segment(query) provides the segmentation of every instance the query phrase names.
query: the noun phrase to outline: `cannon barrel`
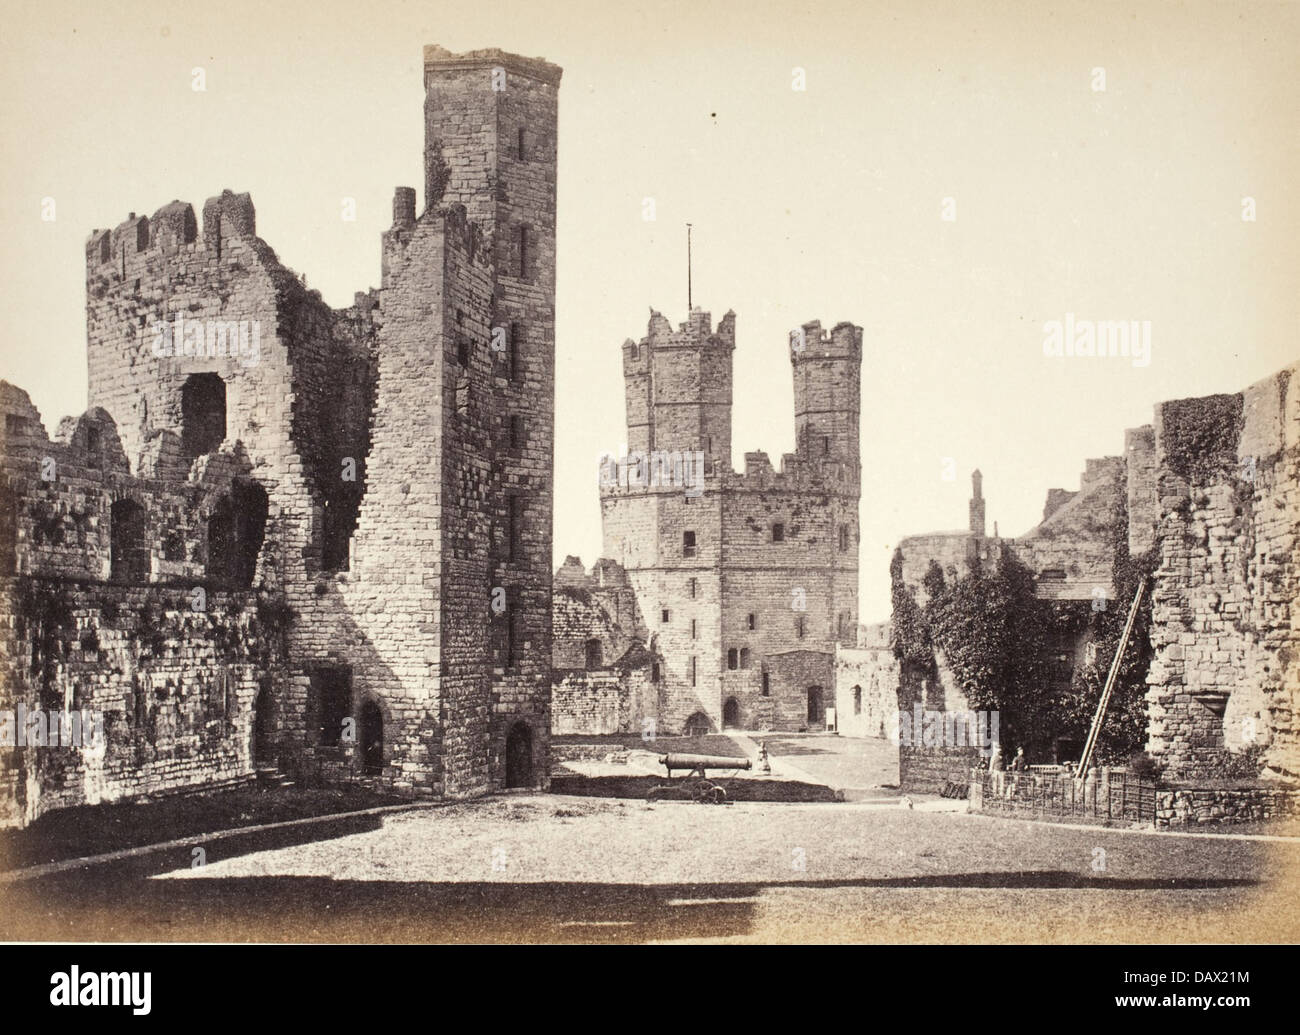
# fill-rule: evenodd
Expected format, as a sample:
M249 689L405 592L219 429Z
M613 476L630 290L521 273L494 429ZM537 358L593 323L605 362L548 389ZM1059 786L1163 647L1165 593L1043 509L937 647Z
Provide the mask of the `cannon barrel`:
M670 773L674 770L728 769L749 769L753 766L749 759L736 758L723 756L713 756L670 753L660 758L660 764L664 764Z

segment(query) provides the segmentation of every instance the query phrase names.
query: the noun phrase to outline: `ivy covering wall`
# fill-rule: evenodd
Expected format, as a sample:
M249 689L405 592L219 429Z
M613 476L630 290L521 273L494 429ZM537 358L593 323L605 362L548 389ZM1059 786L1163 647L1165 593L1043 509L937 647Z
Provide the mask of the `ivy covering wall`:
M1084 743L1139 580L1153 570L1154 556L1130 557L1119 535L1126 525L1116 525L1115 599L1107 600L1103 610L1089 600L1049 601L1036 597L1034 574L1007 548L990 567L968 562L966 571L953 580L933 560L922 581L927 603L918 605L914 592L902 581L902 554L896 551L893 564L893 650L904 670L904 693L935 684L940 658L971 710L998 711L1001 742L1008 757L1023 745L1031 762L1051 762L1057 737ZM1145 678L1151 658L1149 635L1151 608L1149 591L1143 599L1099 738L1097 760L1100 764L1122 764L1142 748L1146 737ZM1055 668L1063 643L1072 647L1090 641L1096 646L1066 685ZM921 689L927 708L938 705ZM900 708L911 707L911 701L900 701Z

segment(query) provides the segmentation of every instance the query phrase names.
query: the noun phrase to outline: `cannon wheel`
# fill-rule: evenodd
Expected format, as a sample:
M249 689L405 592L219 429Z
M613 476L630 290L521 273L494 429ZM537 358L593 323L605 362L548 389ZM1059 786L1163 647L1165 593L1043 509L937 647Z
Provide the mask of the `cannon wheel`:
M727 799L727 793L725 788L706 779L700 779L692 782L689 791L692 800L698 803L713 804L724 804Z

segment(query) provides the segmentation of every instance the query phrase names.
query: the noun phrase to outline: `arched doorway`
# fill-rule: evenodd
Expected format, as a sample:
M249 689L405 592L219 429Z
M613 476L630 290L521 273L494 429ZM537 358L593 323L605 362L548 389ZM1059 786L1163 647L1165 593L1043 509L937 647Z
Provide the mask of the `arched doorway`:
M362 765L362 772L367 775L378 775L382 772L384 763L383 750L383 717L379 707L373 700L367 700L361 709L360 750Z
M740 713L738 701L733 697L727 699L724 705L723 714L723 724L724 728L738 728L740 724Z
M683 729L683 735L688 736L702 736L708 734L711 729L711 724L707 716L702 712L696 712L686 720Z
M273 731L272 698L271 690L268 682L264 679L255 699L253 721L253 737L252 752L255 765L265 765L273 762Z
M807 696L807 721L810 727L825 723L825 715L822 688L818 686L808 687Z
M509 732L506 743L506 788L534 787L532 755L532 737L530 728L523 722L516 722Z

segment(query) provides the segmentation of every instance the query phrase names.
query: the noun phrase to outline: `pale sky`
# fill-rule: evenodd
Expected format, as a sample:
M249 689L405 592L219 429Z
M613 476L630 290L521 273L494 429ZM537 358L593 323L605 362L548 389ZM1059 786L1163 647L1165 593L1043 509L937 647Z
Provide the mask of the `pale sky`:
M1120 454L1124 428L1148 423L1157 400L1239 390L1299 357L1300 204L1297 200L1300 10L1295 3L805 3L466 3L125 3L84 7L56 1L12 5L0 51L4 161L0 169L0 256L8 303L0 317L0 376L29 390L49 429L86 406L83 246L90 232L179 198L196 206L224 188L252 192L260 236L335 307L379 281L379 235L389 225L395 185L422 187L422 44L436 42L454 51L495 46L560 64L555 557L597 558L600 542L596 457L625 441L620 343L643 335L652 305L676 324L686 318L684 223L695 224L695 301L714 315L737 311L733 465L754 448L778 455L794 448L787 330L811 319L863 325L862 620L888 617L888 559L901 535L965 526L970 469L982 468L989 521L1014 536L1037 523L1048 487L1076 488L1086 457ZM1151 362L1043 356L1044 322L1075 319L1152 321ZM341 220L342 198L356 198L356 222ZM193 67L205 68L207 92L191 90ZM1242 221L1243 197L1255 198L1256 222ZM44 197L55 198L57 219L41 221ZM956 220L941 219L945 197L954 199ZM643 220L644 198L654 198L656 221ZM958 478L941 477L949 456Z

